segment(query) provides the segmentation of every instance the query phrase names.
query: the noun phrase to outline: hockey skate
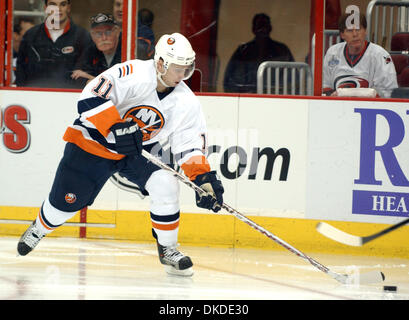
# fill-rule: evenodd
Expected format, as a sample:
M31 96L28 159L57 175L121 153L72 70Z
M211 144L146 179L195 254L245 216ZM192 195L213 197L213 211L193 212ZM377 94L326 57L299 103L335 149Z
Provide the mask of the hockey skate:
M46 235L36 228L35 221L34 221L24 233L21 237L19 241L17 246L17 250L19 255L24 256L26 255L34 249L39 242L39 241Z
M192 268L193 264L190 257L186 256L181 253L176 249L177 245L169 246L162 246L157 242L159 257L160 262L165 266L165 269L168 274L182 276L193 276L193 270Z

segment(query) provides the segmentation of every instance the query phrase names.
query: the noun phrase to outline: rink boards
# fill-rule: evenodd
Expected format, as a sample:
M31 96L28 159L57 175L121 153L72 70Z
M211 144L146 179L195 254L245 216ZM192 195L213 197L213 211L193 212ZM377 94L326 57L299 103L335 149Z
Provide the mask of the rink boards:
M407 154L409 143L406 128L409 124L409 103L397 101L369 100L307 99L303 98L212 95L199 95L208 125L209 162L222 178L225 189L225 202L280 237L304 250L332 251L407 256L407 226L361 248L345 247L328 240L314 231L317 221L327 221L348 232L358 235L371 234L409 215L409 158ZM0 90L1 125L0 162L1 173L0 198L0 234L20 234L27 226L11 220L34 220L43 199L47 196L64 147L62 137L67 126L77 118L76 101L79 93L8 90ZM149 198L141 199L134 193L122 190L109 181L85 215L76 215L71 221L104 224L86 228L87 237L124 239L151 241L149 213ZM181 185L181 210L180 241L188 244L274 248L278 247L270 240L228 214L211 214L196 207L193 190ZM60 227L53 235L78 236L80 227Z

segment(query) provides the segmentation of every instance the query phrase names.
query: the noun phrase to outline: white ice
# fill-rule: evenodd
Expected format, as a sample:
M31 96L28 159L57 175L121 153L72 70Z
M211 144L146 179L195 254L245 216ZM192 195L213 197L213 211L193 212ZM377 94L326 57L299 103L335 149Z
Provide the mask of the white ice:
M119 299L150 300L316 300L409 300L409 260L393 258L367 257L352 255L335 255L306 253L333 271L340 273L352 273L378 270L383 272L387 278L384 282L370 285L343 285L285 249L267 250L179 246L180 251L190 256L194 264L194 276L187 278L167 275L159 261L154 243L141 243L107 240L96 240L46 237L39 244L35 250L26 256L16 256L17 237L0 237L0 300L10 299L15 300L91 300L115 300ZM384 292L383 285L393 285L399 287L396 293Z

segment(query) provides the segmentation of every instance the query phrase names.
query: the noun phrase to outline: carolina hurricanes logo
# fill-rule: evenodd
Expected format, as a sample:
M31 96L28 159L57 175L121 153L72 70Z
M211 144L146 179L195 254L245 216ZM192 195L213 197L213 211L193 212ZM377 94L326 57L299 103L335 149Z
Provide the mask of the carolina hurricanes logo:
M71 193L67 193L65 196L65 201L70 204L74 203L76 200L77 199L75 194Z
M369 82L365 79L357 76L351 75L347 75L345 76L341 76L335 79L335 88L369 88Z
M142 106L137 106L132 108L125 113L124 118L130 118L134 120L143 131L143 141L147 141L151 139L158 134L163 127L165 123L164 117L160 111L153 107L145 105L140 105Z
M74 52L74 47L72 46L68 46L61 49L61 50L63 54L69 54L73 52Z

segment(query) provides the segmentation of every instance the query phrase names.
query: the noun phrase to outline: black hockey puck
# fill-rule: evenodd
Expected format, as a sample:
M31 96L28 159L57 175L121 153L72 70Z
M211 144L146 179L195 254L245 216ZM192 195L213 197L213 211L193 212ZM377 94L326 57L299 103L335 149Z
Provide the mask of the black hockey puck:
M395 292L397 291L397 286L384 286L383 289L384 291Z

